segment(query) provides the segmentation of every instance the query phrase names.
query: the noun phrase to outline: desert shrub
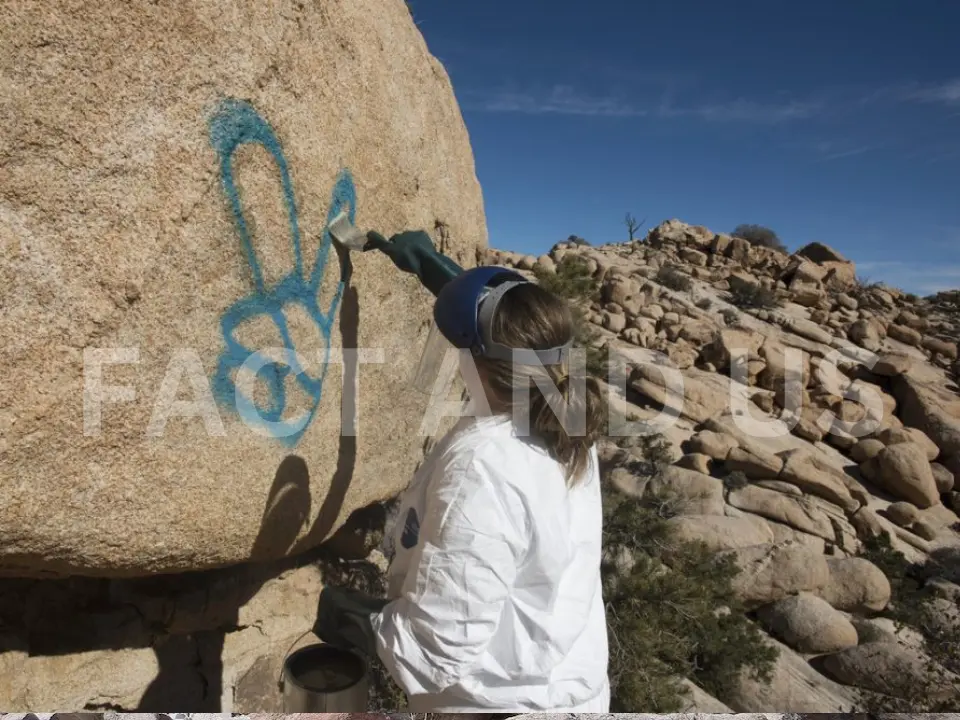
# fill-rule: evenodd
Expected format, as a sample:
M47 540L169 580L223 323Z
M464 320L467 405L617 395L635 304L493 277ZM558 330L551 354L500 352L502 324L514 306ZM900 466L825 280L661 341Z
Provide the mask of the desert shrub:
M904 295L904 299L911 304L915 304L919 302L921 298L915 294L911 293L907 293Z
M556 272L545 271L539 267L535 269L536 278L541 286L559 296L574 302L588 300L595 296L599 288L599 283L592 276L585 260L575 255L566 255L556 266Z
M724 321L727 326L733 326L739 322L739 313L735 310L727 308L722 311L722 317Z
M705 297L696 301L696 307L703 310L708 310L712 307L713 303L712 299Z
M752 224L741 224L736 227L731 234L736 237L740 237L754 245L770 248L782 252L786 253L787 249L774 231L769 228L763 226Z
M599 283L592 276L585 260L576 256L567 255L557 264L555 273L539 269L535 270L537 280L542 287L569 301L574 315L575 347L584 348L587 354L587 369L592 375L603 378L606 374L608 363L608 352L606 346L598 348L593 346L599 335L586 318L586 314L581 304L595 298L599 289Z
M747 486L750 482L744 472L737 470L735 470L723 477L722 482L727 489L732 491L741 489Z
M675 291L684 292L689 292L692 288L693 284L690 278L674 266L666 265L660 268L656 276L656 281L662 285Z
M572 243L579 246L591 246L591 243L585 239L576 235L570 235L567 240L567 242Z
M924 649L931 659L930 680L927 684L921 683L910 696L905 698L873 697L867 701L868 711L881 710L891 712L946 712L960 708L960 683L953 687L953 699L939 702L929 699L931 689L944 689L943 680L938 677L939 667L960 675L960 625L946 623L945 612L931 602L938 597L935 588L928 582L933 578L946 575L960 566L956 558L944 553L934 553L925 564L912 564L892 546L889 536L884 535L866 540L861 555L879 567L889 579L891 587L891 601L879 615L893 620L901 627L909 627L920 633L924 640ZM957 609L960 613L960 598L955 598Z
M730 302L737 307L743 309L749 308L766 309L773 309L780 306L780 302L775 291L756 284L740 284L729 290Z
M761 632L748 621L730 583L739 571L732 558L711 553L702 543L674 541L667 520L682 508L682 502L668 492L646 494L642 500L621 495L608 488L604 491L604 556L603 570L610 648L611 711L616 712L638 711L669 712L686 709L685 692L679 678L688 677L713 695L723 696L745 670L762 680L767 680L778 653L763 643ZM671 569L663 565L664 551L670 552ZM624 571L623 557L630 558L629 569ZM729 607L730 613L716 613L719 607ZM645 443L657 445L656 440L645 439Z

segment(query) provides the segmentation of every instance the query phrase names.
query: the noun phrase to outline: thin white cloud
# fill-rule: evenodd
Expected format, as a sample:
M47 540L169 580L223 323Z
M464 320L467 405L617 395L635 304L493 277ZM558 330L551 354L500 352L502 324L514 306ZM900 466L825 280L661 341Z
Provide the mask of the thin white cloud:
M727 122L745 122L763 124L772 124L810 118L818 114L823 108L820 103L813 101L800 101L794 100L781 103L765 103L741 98L732 101L694 106L689 108L667 108L663 112L666 116L683 115L694 115L708 121Z
M673 105L668 98L663 98L656 107L637 104L619 96L599 96L586 94L566 85L557 85L546 93L506 91L483 95L473 94L479 99L468 104L479 110L494 113L546 114L615 117L645 117L670 118L691 117L710 122L768 124L773 124L813 117L823 108L818 102L792 100L778 103L768 103L741 98L730 101L682 106Z
M945 265L930 262L870 261L857 263L858 273L885 284L924 296L947 290L960 289L960 264Z
M936 84L918 88L910 94L909 98L923 102L935 103L951 105L960 104L960 78Z
M841 159L862 155L878 148L882 146L876 144L872 144L843 150L838 150L831 152L826 152L816 161L822 163L835 161Z
M620 98L590 96L579 93L569 86L557 85L545 94L505 91L482 98L478 105L481 110L494 113L549 114L583 116L634 117L648 115L647 110L632 105Z

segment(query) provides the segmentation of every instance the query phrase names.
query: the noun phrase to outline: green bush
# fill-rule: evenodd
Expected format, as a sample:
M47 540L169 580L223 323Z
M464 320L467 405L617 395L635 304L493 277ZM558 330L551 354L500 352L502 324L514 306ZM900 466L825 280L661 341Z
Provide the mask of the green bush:
M752 224L741 224L735 228L731 234L736 237L742 238L754 245L770 248L781 252L786 253L787 249L774 231L763 226Z
M775 291L768 289L756 284L741 284L729 290L730 303L739 308L773 309L779 307L781 303Z
M943 712L956 711L960 705L960 684L954 684L952 700L937 702L930 699L930 689L945 690L943 680L937 676L941 667L960 676L960 626L946 624L943 611L931 602L938 596L929 581L933 578L946 575L960 567L957 558L948 553L934 554L928 562L922 565L912 564L892 546L888 535L884 534L876 538L866 540L861 555L879 567L889 579L891 587L891 601L880 614L895 621L899 627L909 627L920 633L924 640L924 649L931 659L930 682L920 684L908 698L873 697L867 700L868 711L909 712ZM960 612L960 599L955 599L957 608Z
M565 299L576 302L589 300L595 297L599 288L599 283L592 276L586 262L583 258L573 255L566 255L556 266L556 271L552 272L538 268L534 269L539 284L546 289Z
M727 308L722 311L722 316L724 321L727 326L732 326L736 325L739 321L740 316L738 312L729 308Z
M692 280L686 275L674 266L667 265L660 268L656 276L656 281L662 285L675 291L684 292L689 292L693 286Z
M556 272L545 271L539 268L534 271L541 286L570 302L574 318L574 347L587 349L587 372L597 377L606 378L608 364L608 352L606 347L597 348L593 346L599 334L586 319L586 315L581 305L596 298L599 290L599 283L593 278L586 262L583 258L573 255L567 255L557 264Z
M739 570L730 556L718 556L701 543L679 542L672 538L668 520L683 504L671 493L649 493L641 500L621 495L608 488L604 492L605 509L603 570L610 650L611 712L672 712L686 709L685 690L678 680L686 676L712 694L722 697L737 681L744 669L762 680L768 680L777 655L775 649L763 643L761 632L748 620L730 585ZM670 569L662 562L667 548L670 554ZM623 557L631 558L629 570L625 573ZM722 606L730 609L730 613L717 613Z

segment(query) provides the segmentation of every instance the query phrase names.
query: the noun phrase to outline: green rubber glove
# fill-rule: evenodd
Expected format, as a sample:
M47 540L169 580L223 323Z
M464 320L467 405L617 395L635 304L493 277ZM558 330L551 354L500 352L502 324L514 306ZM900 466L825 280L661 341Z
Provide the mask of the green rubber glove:
M372 597L366 594L352 589L327 586L322 590L318 603L317 618L312 631L324 642L344 650L358 649L370 657L376 657L376 638L372 627L371 616L380 613L389 601Z
M393 236L388 240L379 233L372 231L367 234L368 242L364 250L374 249L379 250L388 256L400 270L416 275L420 281L435 297L447 282L463 272L463 268L449 258L437 251L430 236L425 231L408 231Z

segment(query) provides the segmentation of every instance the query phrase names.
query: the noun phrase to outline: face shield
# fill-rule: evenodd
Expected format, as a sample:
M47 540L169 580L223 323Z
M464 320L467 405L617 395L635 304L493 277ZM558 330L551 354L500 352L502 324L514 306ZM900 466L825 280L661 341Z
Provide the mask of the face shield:
M495 341L491 334L494 314L503 296L512 288L529 282L520 274L504 268L487 266L470 269L447 283L441 290L434 305L434 319L412 385L422 393L433 395L448 391L459 366L458 351L481 357L524 365L549 365L563 362L573 340L562 346L544 349L510 348Z
M430 396L437 395L445 395L454 379L458 368L458 353L456 349L444 336L435 322L433 322L423 349L413 378L412 385L417 392Z

